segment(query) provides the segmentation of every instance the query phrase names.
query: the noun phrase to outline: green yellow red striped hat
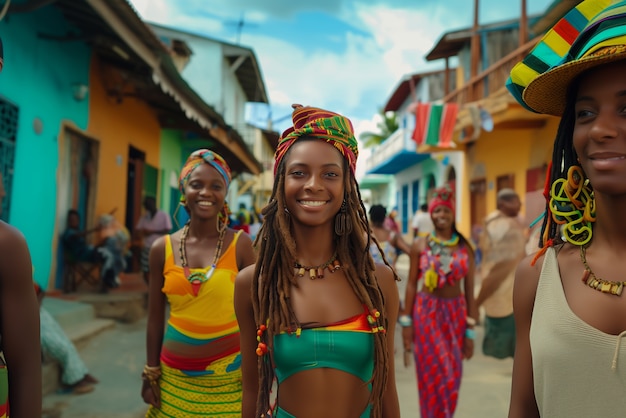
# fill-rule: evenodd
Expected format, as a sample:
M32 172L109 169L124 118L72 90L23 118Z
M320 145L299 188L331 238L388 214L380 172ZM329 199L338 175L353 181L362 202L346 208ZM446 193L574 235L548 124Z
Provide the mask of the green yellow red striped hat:
M608 0L584 0L567 14L551 29L544 36L524 60L514 67L506 84L508 89L520 104L534 112L561 116L564 110L567 92L572 81L585 71L597 66L626 58L626 1Z

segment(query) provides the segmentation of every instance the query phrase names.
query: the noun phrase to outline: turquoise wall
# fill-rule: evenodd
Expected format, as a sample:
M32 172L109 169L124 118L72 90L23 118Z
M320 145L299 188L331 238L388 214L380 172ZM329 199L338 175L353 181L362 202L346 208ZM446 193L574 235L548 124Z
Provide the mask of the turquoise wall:
M72 29L54 6L46 6L34 12L11 14L0 21L0 32L4 45L4 68L0 76L0 96L19 107L19 120L10 213L10 223L22 231L28 243L35 270L35 280L45 288L48 282L53 254L60 231L55 230L57 191L57 170L59 155L57 139L61 132L63 120L82 130L86 129L88 121L88 99L78 103L72 96L73 83L89 84L90 51L83 42L43 39L42 34L63 37ZM33 122L37 119L41 120L43 128L39 134L34 131Z
M162 130L161 141L160 161L161 173L160 208L168 213L172 216L173 226L174 230L178 229L174 215L176 211L179 194L170 181L173 176L177 177L188 154L183 154L183 150L181 149L182 139L180 131L166 130Z

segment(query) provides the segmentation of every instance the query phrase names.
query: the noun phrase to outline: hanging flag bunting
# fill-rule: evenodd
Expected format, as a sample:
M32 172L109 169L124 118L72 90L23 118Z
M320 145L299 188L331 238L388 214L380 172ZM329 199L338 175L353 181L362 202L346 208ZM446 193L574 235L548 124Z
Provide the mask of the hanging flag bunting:
M458 112L458 104L454 103L445 104L417 103L415 110L416 119L415 128L412 137L419 145L427 145L445 148L449 148L453 147L452 138Z

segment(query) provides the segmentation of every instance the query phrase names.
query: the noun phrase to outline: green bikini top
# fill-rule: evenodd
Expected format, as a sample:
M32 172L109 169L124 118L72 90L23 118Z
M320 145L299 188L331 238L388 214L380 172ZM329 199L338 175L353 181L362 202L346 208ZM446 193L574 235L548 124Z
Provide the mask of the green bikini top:
M363 313L339 322L322 327L303 329L298 337L295 333L282 333L274 337L273 354L276 375L279 383L296 373L307 370L318 368L329 368L341 370L359 378L364 382L369 382L372 377L374 365L374 338L371 327L368 323L367 312Z

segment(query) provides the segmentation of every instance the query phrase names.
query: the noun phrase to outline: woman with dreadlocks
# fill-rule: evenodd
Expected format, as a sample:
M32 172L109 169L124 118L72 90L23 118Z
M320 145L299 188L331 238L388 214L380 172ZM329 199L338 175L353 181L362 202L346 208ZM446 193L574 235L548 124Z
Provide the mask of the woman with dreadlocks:
M243 417L309 417L399 417L399 405L396 392L393 356L394 327L398 309L397 277L388 264L375 264L369 252L369 242L373 240L355 176L358 149L351 122L342 115L316 108L294 105L293 126L282 133L275 157L275 182L270 202L263 210L263 224L255 242L258 247L257 263L241 272L236 279L235 307L241 330L242 365L244 385ZM270 393L275 377L277 381L276 405L270 406Z
M473 357L474 343L474 327L478 315L474 297L474 273L475 269L473 248L468 241L455 227L454 193L448 186L437 189L427 206L435 229L428 235L415 239L410 250L410 265L403 312L398 321L403 328L403 339L405 354L413 352L417 377L421 417L436 418L452 417L456 409L462 374L462 360ZM422 281L422 288L418 291L418 281Z
M626 309L624 272L626 268L626 121L626 1L585 0L569 13L553 28L524 61L514 67L507 85L520 103L534 111L561 117L545 192L547 203L542 229L541 250L518 266L514 290L514 309L516 328L516 343L509 417L623 417L626 413Z
M143 372L142 398L150 405L146 417L202 416L240 417L242 389L239 329L234 311L234 280L237 273L255 261L250 237L244 233L228 228L229 211L225 200L231 178L230 169L223 158L210 150L202 149L191 153L181 171L179 184L181 195L181 204L190 216L184 227L173 234L159 237L152 246L149 257L149 303L147 333L147 362ZM166 325L165 320L166 303L170 308L170 314Z

